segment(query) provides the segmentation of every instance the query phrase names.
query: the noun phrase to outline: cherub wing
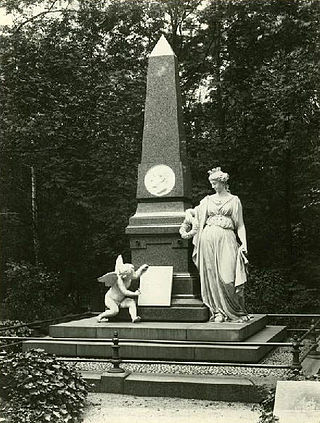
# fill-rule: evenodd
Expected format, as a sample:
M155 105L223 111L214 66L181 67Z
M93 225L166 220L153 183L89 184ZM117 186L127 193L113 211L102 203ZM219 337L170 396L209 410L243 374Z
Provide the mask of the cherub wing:
M121 254L120 256L119 254L116 260L115 267L115 272L118 274L120 270L120 269L123 265L124 264L123 261Z
M110 287L114 285L117 281L117 276L116 272L109 272L102 276L97 279L98 281L105 284L105 286Z

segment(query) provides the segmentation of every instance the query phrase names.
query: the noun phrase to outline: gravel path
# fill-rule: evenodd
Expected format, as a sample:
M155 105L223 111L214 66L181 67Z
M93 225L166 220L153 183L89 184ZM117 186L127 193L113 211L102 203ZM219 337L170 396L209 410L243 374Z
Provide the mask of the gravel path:
M142 423L144 418L150 423L242 423L257 423L260 415L259 406L255 404L232 403L190 399L170 398L141 397L113 394L105 394L89 393L89 405L86 409L83 423ZM285 369L267 369L243 367L199 366L155 364L123 364L120 366L131 372L150 373L200 374L244 376L259 384L274 385L277 380L286 379L289 371ZM289 347L275 349L261 361L265 364L289 364L293 358ZM88 363L69 363L81 371L90 371L103 372L109 369L112 364L98 361ZM302 351L309 346L310 342L306 341Z
M146 418L148 423L239 423L257 423L260 414L257 406L252 404L232 403L187 399L156 397L141 397L125 395L109 394L89 394L89 400L90 404L86 410L84 417L83 423L142 423Z
M286 379L290 371L287 369L275 369L228 366L210 366L188 365L181 364L177 365L157 364L122 363L121 367L131 372L146 373L164 373L168 374L172 373L177 374L223 375L244 376L250 378L265 378ZM290 365L292 361L291 347L282 347L274 350L267 354L265 358L261 362L261 364L286 365ZM97 359L95 361L89 362L69 362L70 365L81 371L92 371L103 372L108 370L112 365L107 362L102 362ZM301 354L310 346L310 340L305 340L304 345L301 349ZM120 354L121 356L121 347Z
M271 369L243 367L229 366L224 367L220 366L210 366L188 365L181 364L177 365L161 364L156 364L122 363L120 367L131 372L144 373L164 373L168 374L172 373L176 374L213 375L223 375L244 376L250 378L263 378L286 379L289 373L289 369ZM283 347L275 350L270 353L263 359L261 363L266 364L290 364L292 359L292 355L289 347ZM91 362L87 362L69 363L81 371L92 371L103 372L108 370L111 366L111 364L106 362L100 362L98 359Z

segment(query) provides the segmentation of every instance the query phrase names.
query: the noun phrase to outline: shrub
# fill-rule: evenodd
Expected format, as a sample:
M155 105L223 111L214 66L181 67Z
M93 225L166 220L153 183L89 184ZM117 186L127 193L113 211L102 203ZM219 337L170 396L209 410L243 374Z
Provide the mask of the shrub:
M33 331L29 328L26 326L22 326L22 327L3 330L0 331L0 336L15 336L28 337L32 335ZM7 327L19 325L23 324L25 323L17 320L3 320L5 321L0 321L0 327L1 329ZM10 352L16 351L20 351L21 349L21 343L20 345L16 345L12 347L10 347ZM0 346L12 343L18 341L8 340L1 340L0 345Z
M6 274L7 284L6 298L3 303L7 317L13 319L21 319L23 316L23 321L33 321L39 319L46 319L67 313L71 307L70 302L65 298L62 281L58 273L48 272L43 266L37 266L27 263L17 263L11 262L7 264Z
M264 269L250 268L247 285L245 290L246 296L246 304L249 313L317 313L320 307L320 298L316 289L309 289L295 281L291 282L286 269Z
M28 423L42 423L46 422L61 423L74 423L80 421L88 391L88 386L76 370L57 360L52 356L41 350L31 350L26 352L9 354L0 361L0 395L4 401L2 410L11 423L23 422Z
M260 393L263 398L263 399L260 404L260 414L258 423L277 423L279 419L275 416L273 414L274 405L275 399L275 395L276 389L274 388L269 389L263 386L260 390Z
M290 310L296 310L291 312L302 313L318 313L320 308L320 300L319 291L316 289L307 289L304 287L296 287L292 289L292 297L290 306Z
M288 302L290 293L287 276L285 271L277 270L262 270L254 268L250 268L248 280L245 292L246 292L246 304L249 313L285 313L288 309Z

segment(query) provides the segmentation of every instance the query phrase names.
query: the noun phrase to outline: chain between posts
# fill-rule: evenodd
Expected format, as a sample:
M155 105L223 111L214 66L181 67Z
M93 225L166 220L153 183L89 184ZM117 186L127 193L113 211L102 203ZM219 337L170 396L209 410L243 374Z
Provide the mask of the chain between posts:
M120 348L119 343L118 332L114 330L114 336L112 340L113 343L112 348L112 358L110 361L113 365L113 367L107 371L110 373L122 373L126 371L120 367L120 363L123 361L120 359L119 350Z

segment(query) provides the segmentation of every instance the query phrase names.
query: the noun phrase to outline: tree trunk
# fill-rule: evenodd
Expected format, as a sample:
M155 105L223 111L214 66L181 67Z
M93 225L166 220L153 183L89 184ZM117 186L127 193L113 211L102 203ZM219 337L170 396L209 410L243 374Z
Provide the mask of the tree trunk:
M293 245L292 222L292 206L291 208L292 202L292 161L291 148L287 148L285 155L286 155L285 160L285 177L284 175L285 181L285 231L287 263L291 270L293 262Z
M216 19L215 32L215 40L214 44L215 48L215 58L216 60L215 75L217 91L217 121L219 130L219 134L220 142L224 141L225 133L225 114L222 96L222 92L221 69L222 64L221 51L221 28L222 24L221 22L222 18L221 9L220 11L221 6L218 1L216 16L215 21Z
M33 242L34 250L34 254L35 264L38 265L39 263L39 246L38 231L37 212L36 191L36 182L35 171L33 166L31 166L31 189L32 221Z

